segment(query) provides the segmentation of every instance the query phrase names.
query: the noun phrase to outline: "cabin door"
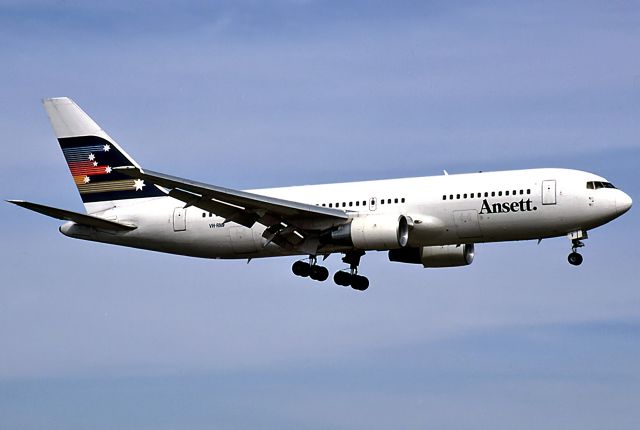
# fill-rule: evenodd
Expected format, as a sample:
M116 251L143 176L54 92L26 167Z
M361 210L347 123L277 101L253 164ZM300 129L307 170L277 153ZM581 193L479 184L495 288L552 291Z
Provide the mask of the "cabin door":
M182 207L174 208L173 219L173 227L174 231L186 231L186 209Z
M542 183L542 205L556 205L556 180L544 180Z

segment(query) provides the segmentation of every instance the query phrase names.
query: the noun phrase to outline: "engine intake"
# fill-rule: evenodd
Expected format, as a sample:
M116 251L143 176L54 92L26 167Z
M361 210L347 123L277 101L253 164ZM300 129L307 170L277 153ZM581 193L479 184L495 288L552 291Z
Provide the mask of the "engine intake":
M411 222L409 218L403 215L369 215L361 217L355 218L349 223L339 226L331 231L329 241L334 244L349 246L364 250L386 250L402 248L407 245L409 237L409 227Z
M415 264L421 264L426 268L454 267L470 265L473 261L475 254L475 249L474 244L466 244L462 245L429 246L417 248L412 248L394 249L389 251L389 261Z

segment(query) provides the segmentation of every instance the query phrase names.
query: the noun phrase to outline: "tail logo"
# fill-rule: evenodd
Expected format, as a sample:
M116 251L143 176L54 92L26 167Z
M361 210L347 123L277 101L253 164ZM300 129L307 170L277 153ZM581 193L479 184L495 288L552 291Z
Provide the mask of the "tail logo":
M83 137L63 138L59 139L64 156L83 201L95 201L158 196L165 194L155 187L147 187L143 180L130 178L112 169L116 167L131 165L131 161L115 147L102 138L95 136L81 136Z

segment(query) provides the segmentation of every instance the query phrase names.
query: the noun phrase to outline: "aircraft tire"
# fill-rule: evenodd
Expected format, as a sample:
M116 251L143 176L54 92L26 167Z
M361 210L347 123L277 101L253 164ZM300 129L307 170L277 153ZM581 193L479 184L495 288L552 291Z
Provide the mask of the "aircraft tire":
M301 261L296 261L292 266L292 271L296 276L307 277L311 275L311 267L308 263Z
M369 286L369 281L366 277L358 275L354 275L351 284L352 288L359 291L365 291Z
M344 286L348 286L351 284L352 276L351 274L344 271L339 271L334 274L334 281L337 285Z
M583 259L582 255L576 252L572 252L568 257L568 261L571 265L578 266L583 263Z
M325 281L328 279L329 275L329 270L322 266L320 266L315 265L310 267L310 275L311 279L321 282Z

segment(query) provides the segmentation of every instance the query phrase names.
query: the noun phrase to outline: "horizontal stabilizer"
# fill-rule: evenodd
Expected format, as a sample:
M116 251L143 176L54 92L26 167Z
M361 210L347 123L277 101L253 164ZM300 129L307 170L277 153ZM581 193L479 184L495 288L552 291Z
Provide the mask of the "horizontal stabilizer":
M61 220L73 221L75 223L91 227L109 230L126 231L135 229L136 227L119 223L94 216L79 213L20 200L7 200L7 202L12 203L27 209Z

